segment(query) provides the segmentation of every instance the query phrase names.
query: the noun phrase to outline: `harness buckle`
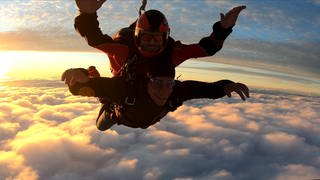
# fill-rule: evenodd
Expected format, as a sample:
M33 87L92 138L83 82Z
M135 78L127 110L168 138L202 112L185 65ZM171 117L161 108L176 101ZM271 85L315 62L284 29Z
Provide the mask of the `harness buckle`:
M128 97L125 98L125 103L126 105L130 105L131 106L135 104L135 102L136 98Z

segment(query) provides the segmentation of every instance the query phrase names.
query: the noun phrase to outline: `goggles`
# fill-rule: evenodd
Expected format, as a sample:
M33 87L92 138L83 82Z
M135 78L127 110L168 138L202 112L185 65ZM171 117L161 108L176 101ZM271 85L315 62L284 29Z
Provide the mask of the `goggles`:
M152 87L152 88L156 88L159 89L163 87L167 87L171 88L173 87L175 83L174 79L167 79L163 80L165 79L154 78L150 78L149 82Z
M164 37L162 32L153 32L147 31L140 29L136 29L135 31L135 35L140 38L138 39L143 42L150 42L152 40L156 43L161 43L162 45L163 41L163 37Z
M157 33L158 34L154 34L144 33L146 34L142 34L140 39L142 43L143 42L151 42L152 40L156 43L162 44L163 42L163 40L162 35Z

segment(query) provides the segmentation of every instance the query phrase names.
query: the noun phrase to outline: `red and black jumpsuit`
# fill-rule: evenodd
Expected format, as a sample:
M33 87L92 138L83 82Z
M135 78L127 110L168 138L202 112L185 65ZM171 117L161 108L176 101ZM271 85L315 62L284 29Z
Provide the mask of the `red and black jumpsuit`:
M75 18L75 29L86 39L88 44L93 47L98 49L106 53L110 61L111 69L114 76L118 76L119 71L123 66L127 62L128 58L132 57L132 54L136 54L141 60L147 60L139 54L135 46L133 36L134 31L134 27L127 28L124 31L132 30L129 33L120 31L117 35L113 38L106 34L103 34L99 27L98 17L96 13L90 14L80 12L80 15ZM216 22L213 26L213 30L210 36L202 38L198 43L192 44L184 44L179 41L175 41L171 38L170 46L169 44L163 52L164 53L170 50L170 60L175 68L176 67L187 59L211 56L221 49L224 41L227 37L232 31L232 28L227 29L223 29L220 24L220 22Z
M210 36L202 38L198 43L189 45L183 44L179 41L174 41L170 36L166 48L156 57L147 59L141 56L134 43L134 25L119 31L113 39L109 35L103 34L99 27L98 17L96 13L92 14L80 13L80 15L75 18L75 28L87 41L89 45L106 53L109 59L112 72L114 76L121 76L120 71L127 61L133 57L136 56L139 61L144 62L151 62L158 61L160 67L164 68L168 66L176 67L187 59L211 56L221 49L224 41L232 31L232 29L222 29L219 22L218 22L213 25L213 31ZM172 111L179 106L186 100L196 98L218 98L224 96L221 84L219 84L218 91L213 91L216 87L208 88L208 84L202 84L198 82L189 82L187 83L176 83L182 85L176 86L173 94L167 104L172 104L171 101L177 102L172 107L168 106L160 107L155 106L150 100L146 101L145 98L148 98L144 89L137 91L140 94L135 94L137 100L134 106L132 106L124 112L120 123L132 127L138 127L145 128L159 121L167 112ZM128 89L125 83L110 95L105 93L108 92L108 88L102 88L105 87L109 87L109 91L112 86L105 86L104 81L100 81L100 83L93 83L96 91L101 93L96 94L97 97L106 97L110 101L122 104L124 97L116 98L116 94L123 90L122 96L128 96ZM134 68L135 73L143 76L146 71L144 68ZM138 83L137 84L136 88L139 89L146 87ZM208 90L212 90L211 94ZM139 104L139 98L141 101Z

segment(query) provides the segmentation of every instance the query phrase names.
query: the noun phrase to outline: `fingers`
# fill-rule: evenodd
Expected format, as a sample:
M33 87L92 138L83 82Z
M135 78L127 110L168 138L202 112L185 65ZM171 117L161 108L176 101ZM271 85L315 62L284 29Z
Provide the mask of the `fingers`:
M239 6L235 7L228 12L232 13L239 14L242 10L246 8L246 6Z
M222 13L220 13L220 20L224 19L225 15Z
M246 85L240 83L238 84L241 84L241 88L243 93L244 93L247 98L250 98L249 89Z
M242 91L238 89L234 91L240 96L243 101L247 100L246 99L243 93L243 91Z
M69 85L69 86L73 85L72 81L73 77L73 72L72 74L73 69L69 69L65 71L64 74L64 78L65 84Z
M238 6L241 12L243 9L246 9L246 6L244 5L240 6Z
M240 96L243 101L247 100L245 99L250 97L249 94L249 90L247 86L241 83L237 83L236 82L235 89L234 91Z
M83 72L81 68L76 68L78 69L69 69L64 72L61 77L61 80L66 82L64 83L70 86L72 86L76 84L77 82L81 83L85 83L89 81L88 75Z
M236 22L240 12L247 7L245 6L238 6L233 8L225 14L224 13L224 17L223 15L222 17L220 13L220 18L221 22L220 23L222 27L226 29L227 28L233 27L234 26Z
M65 70L61 76L61 80L60 78L61 81L65 81L66 77L66 72Z
M226 94L230 99L231 96L231 91L227 91Z
M235 7L228 12L227 11L226 16L233 17L233 18L237 18L242 10L246 8L246 6L238 6L236 7Z
M249 89L245 84L239 83L229 83L231 84L227 84L224 89L225 89L225 92L228 97L231 97L231 93L234 92L236 92L240 97L243 101L245 101L247 97L248 98L250 97L249 93Z
M69 80L70 82L70 71L74 70L71 68L72 69L65 70L62 75L61 77L61 81L65 81L66 85Z

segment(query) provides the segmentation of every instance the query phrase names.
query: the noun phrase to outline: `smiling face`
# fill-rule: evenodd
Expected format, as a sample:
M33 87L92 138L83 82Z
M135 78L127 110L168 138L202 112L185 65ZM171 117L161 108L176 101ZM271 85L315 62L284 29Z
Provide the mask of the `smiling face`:
M163 76L165 77L160 77L152 78L150 79L147 85L147 90L150 97L153 101L153 102L159 106L164 106L172 92L174 83L174 79L170 77L167 77Z
M170 30L169 25L166 18L163 13L157 10L151 9L141 14L136 22L136 25L134 34L136 47L138 48L141 55L147 58L150 58L155 56L162 52L165 47L169 37Z
M163 51L164 47L163 33L151 32L144 31L140 33L140 38L138 39L139 43L137 44L139 44L138 48L141 54L145 57L152 57L157 55Z

